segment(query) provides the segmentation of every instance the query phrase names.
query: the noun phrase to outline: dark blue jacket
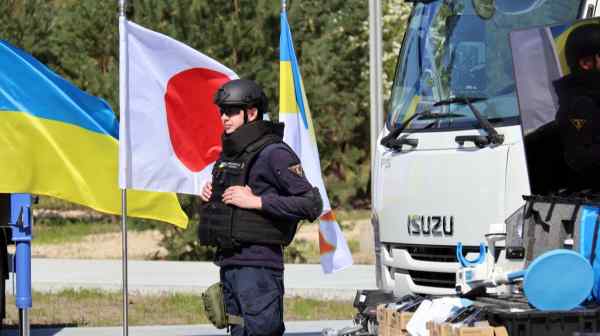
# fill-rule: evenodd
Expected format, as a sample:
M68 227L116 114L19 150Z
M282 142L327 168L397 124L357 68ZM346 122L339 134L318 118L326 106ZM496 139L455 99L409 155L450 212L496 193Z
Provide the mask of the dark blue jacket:
M259 155L249 173L248 184L254 194L261 197L262 203L262 210L272 216L285 219L301 220L314 217L315 200L305 194L313 188L306 178L301 168L298 158L283 144L277 143L267 146ZM260 266L278 269L283 269L283 256L282 247L277 245L268 245L246 244L236 249L219 251L216 262L220 267L233 265L248 266Z

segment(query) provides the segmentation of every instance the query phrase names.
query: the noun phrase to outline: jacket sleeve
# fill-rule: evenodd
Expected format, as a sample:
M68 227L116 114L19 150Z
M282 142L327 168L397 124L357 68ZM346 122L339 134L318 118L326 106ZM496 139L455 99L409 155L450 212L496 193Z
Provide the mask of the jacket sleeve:
M269 174L274 185L278 192L261 195L262 205L262 210L272 216L292 220L308 220L313 221L320 216L323 207L321 197L317 188L315 188L308 182L300 164L300 161L295 154L285 147L278 147L268 152L267 156L268 164L270 170Z

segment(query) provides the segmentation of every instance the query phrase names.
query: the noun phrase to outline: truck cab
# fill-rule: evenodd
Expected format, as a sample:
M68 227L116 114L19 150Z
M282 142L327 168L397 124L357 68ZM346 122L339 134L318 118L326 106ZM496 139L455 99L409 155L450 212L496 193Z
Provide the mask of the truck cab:
M530 194L509 38L509 33L514 30L564 23L599 13L597 1L553 0L422 0L412 2L412 9L399 55L384 127L379 136L373 164L373 221L375 236L377 279L378 288L400 296L410 293L445 295L455 293L455 273L458 267L455 249L456 243L462 243L467 259L479 253L479 245L487 234L505 233L507 222L519 215L524 203L522 196ZM507 259L520 257L503 255Z

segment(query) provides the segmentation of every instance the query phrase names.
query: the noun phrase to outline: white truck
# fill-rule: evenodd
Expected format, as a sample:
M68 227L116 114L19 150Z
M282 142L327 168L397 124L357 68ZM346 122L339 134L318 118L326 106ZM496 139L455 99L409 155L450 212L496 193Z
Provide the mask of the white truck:
M457 243L462 243L465 254L477 254L486 234L505 232L507 221L521 209L524 203L522 196L530 193L509 41L509 33L514 30L563 23L600 14L599 0L412 0L413 6L399 56L384 128L378 139L373 165L373 222L375 235L377 284L379 289L400 296L410 293L437 294L455 294L455 273L458 267L455 249ZM503 251L501 260L522 260L520 251Z

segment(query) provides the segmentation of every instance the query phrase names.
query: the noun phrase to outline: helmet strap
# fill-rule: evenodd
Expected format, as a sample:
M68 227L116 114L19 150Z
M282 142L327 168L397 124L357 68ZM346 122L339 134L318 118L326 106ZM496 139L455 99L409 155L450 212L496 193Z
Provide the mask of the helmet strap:
M248 116L247 109L245 108L241 109L243 110L244 118L244 124L247 124L248 122Z

